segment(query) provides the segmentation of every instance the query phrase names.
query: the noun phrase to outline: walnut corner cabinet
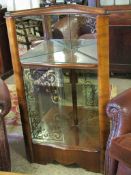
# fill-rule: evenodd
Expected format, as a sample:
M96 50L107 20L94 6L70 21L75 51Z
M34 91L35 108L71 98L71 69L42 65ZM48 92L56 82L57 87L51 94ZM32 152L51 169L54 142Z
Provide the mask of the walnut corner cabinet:
M91 8L79 5L63 5L59 6L53 6L45 8L27 10L9 13L5 16L8 30L8 34L11 47L12 60L16 83L17 90L22 123L25 142L27 155L29 161L44 164L55 161L65 165L76 164L90 171L97 172L103 172L104 156L109 127L109 123L105 115L105 106L109 99L109 17L104 9L98 8ZM19 53L19 42L17 42L17 34L19 30L16 23L21 18L26 27L27 36L33 35L33 40L30 49L24 54ZM34 22L38 24L34 26Z

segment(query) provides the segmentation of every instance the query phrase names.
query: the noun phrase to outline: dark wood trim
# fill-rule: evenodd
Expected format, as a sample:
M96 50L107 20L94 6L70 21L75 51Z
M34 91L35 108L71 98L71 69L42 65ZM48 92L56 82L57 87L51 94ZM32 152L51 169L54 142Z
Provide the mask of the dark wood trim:
M88 69L93 70L97 69L98 65L96 64L79 64L75 65L70 63L68 64L69 63L65 64L51 64L47 63L49 64L36 64L38 65L34 64L36 65L30 64L22 64L22 67L26 68L30 68L28 67L33 68L34 68L38 67L36 68L40 67L38 68L43 67L49 67L54 68L52 67L57 68L72 69Z
M96 5L97 7L101 7L100 4L100 0L96 0Z
M3 63L2 54L0 50L0 76L2 76L3 71L4 73ZM0 49L1 51L1 47Z
M9 73L12 69L11 55L10 53L9 44L7 32L7 29L4 16L6 11L6 8L2 8L4 9L0 9L0 76L2 77L6 77L10 74Z

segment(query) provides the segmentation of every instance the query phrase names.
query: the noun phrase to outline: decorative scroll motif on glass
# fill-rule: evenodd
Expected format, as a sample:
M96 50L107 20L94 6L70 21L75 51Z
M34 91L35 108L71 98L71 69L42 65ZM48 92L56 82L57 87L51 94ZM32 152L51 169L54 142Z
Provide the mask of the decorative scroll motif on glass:
M63 87L63 81L62 74L61 70L57 69L58 70L53 69L55 70L49 70L45 71L39 70L35 70L32 72L32 76L34 80L34 86L36 86L36 88L39 88L39 86L44 86L46 88L46 92L50 94L51 98L53 103L58 103L60 100L61 99L60 94L59 87Z
M98 104L98 91L97 86L92 83L92 82L87 80L87 82L86 80L84 85L85 95L85 105L88 106L97 106Z
M42 122L41 124L41 118L39 108L39 106L35 92L36 90L38 93L39 89L40 88L36 88L34 84L34 81L32 77L33 75L34 79L39 77L41 76L41 72L35 72L34 74L34 70L28 69L24 69L24 76L25 90L27 102L29 117L30 117L30 121L32 133L32 138L34 142L37 138L37 142L39 140L41 142L55 141L56 142L63 142L63 135L61 130L60 127L57 127L53 130L49 131L49 127L45 124L44 126ZM51 83L53 79L49 76L51 78L50 81Z
M32 77L35 90L39 92L40 88L40 87L44 87L46 92L47 93L49 94L52 101L52 102L57 104L57 103L61 102L63 97L67 96L67 94L63 94L63 92L62 88L64 88L64 85L66 88L70 88L65 85L68 85L70 83L69 80L70 79L69 70L65 72L61 72L63 71L57 68L58 69L40 70L31 70L31 77ZM98 106L98 89L96 83L94 83L94 78L87 78L91 76L85 73L82 75L80 77L78 72L79 79L78 77L79 81L76 85L78 88L82 88L83 90L85 105L86 106ZM79 102L79 99L78 100Z
M25 91L27 103L28 111L30 117L31 129L33 131L35 131L38 127L40 123L40 118L39 113L37 109L38 109L38 103L36 103L36 101L34 93L34 88L33 81L31 76L30 71L29 69L24 69L24 72L23 73L24 77ZM34 135L34 132L33 133Z
M71 71L66 69L64 70L57 68L53 69L24 69L24 79L26 96L29 116L31 125L32 135L33 142L38 142L42 144L47 143L52 143L56 142L60 143L64 143L66 139L65 132L69 131L73 124L73 114L74 116L72 95L73 91L72 87L72 83L74 83L73 78L71 78ZM93 76L85 71L77 70L73 70L75 74L76 78L75 84L76 88L77 98L77 108L78 120L80 127L86 120L86 124L98 116L97 112L98 102L96 76ZM94 109L91 107L95 107Z

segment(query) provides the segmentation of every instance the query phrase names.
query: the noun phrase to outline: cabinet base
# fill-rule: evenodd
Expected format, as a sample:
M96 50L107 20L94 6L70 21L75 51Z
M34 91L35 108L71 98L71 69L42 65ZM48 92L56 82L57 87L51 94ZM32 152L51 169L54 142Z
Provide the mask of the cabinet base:
M89 150L84 150L84 149L79 150L74 148L73 149L67 148L57 148L52 146L33 144L33 152L34 162L36 163L45 164L50 163L54 161L56 161L64 165L67 165L76 164L85 169L89 171L98 172L100 172L100 151L97 151L93 152Z

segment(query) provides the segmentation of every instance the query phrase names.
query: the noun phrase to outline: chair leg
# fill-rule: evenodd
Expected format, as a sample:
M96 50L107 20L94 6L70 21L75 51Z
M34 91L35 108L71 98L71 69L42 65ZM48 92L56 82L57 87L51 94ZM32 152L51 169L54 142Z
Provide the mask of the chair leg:
M6 129L5 127L5 123L2 117L0 120L0 170L3 171L11 171L11 164L9 151L9 147L7 139Z

